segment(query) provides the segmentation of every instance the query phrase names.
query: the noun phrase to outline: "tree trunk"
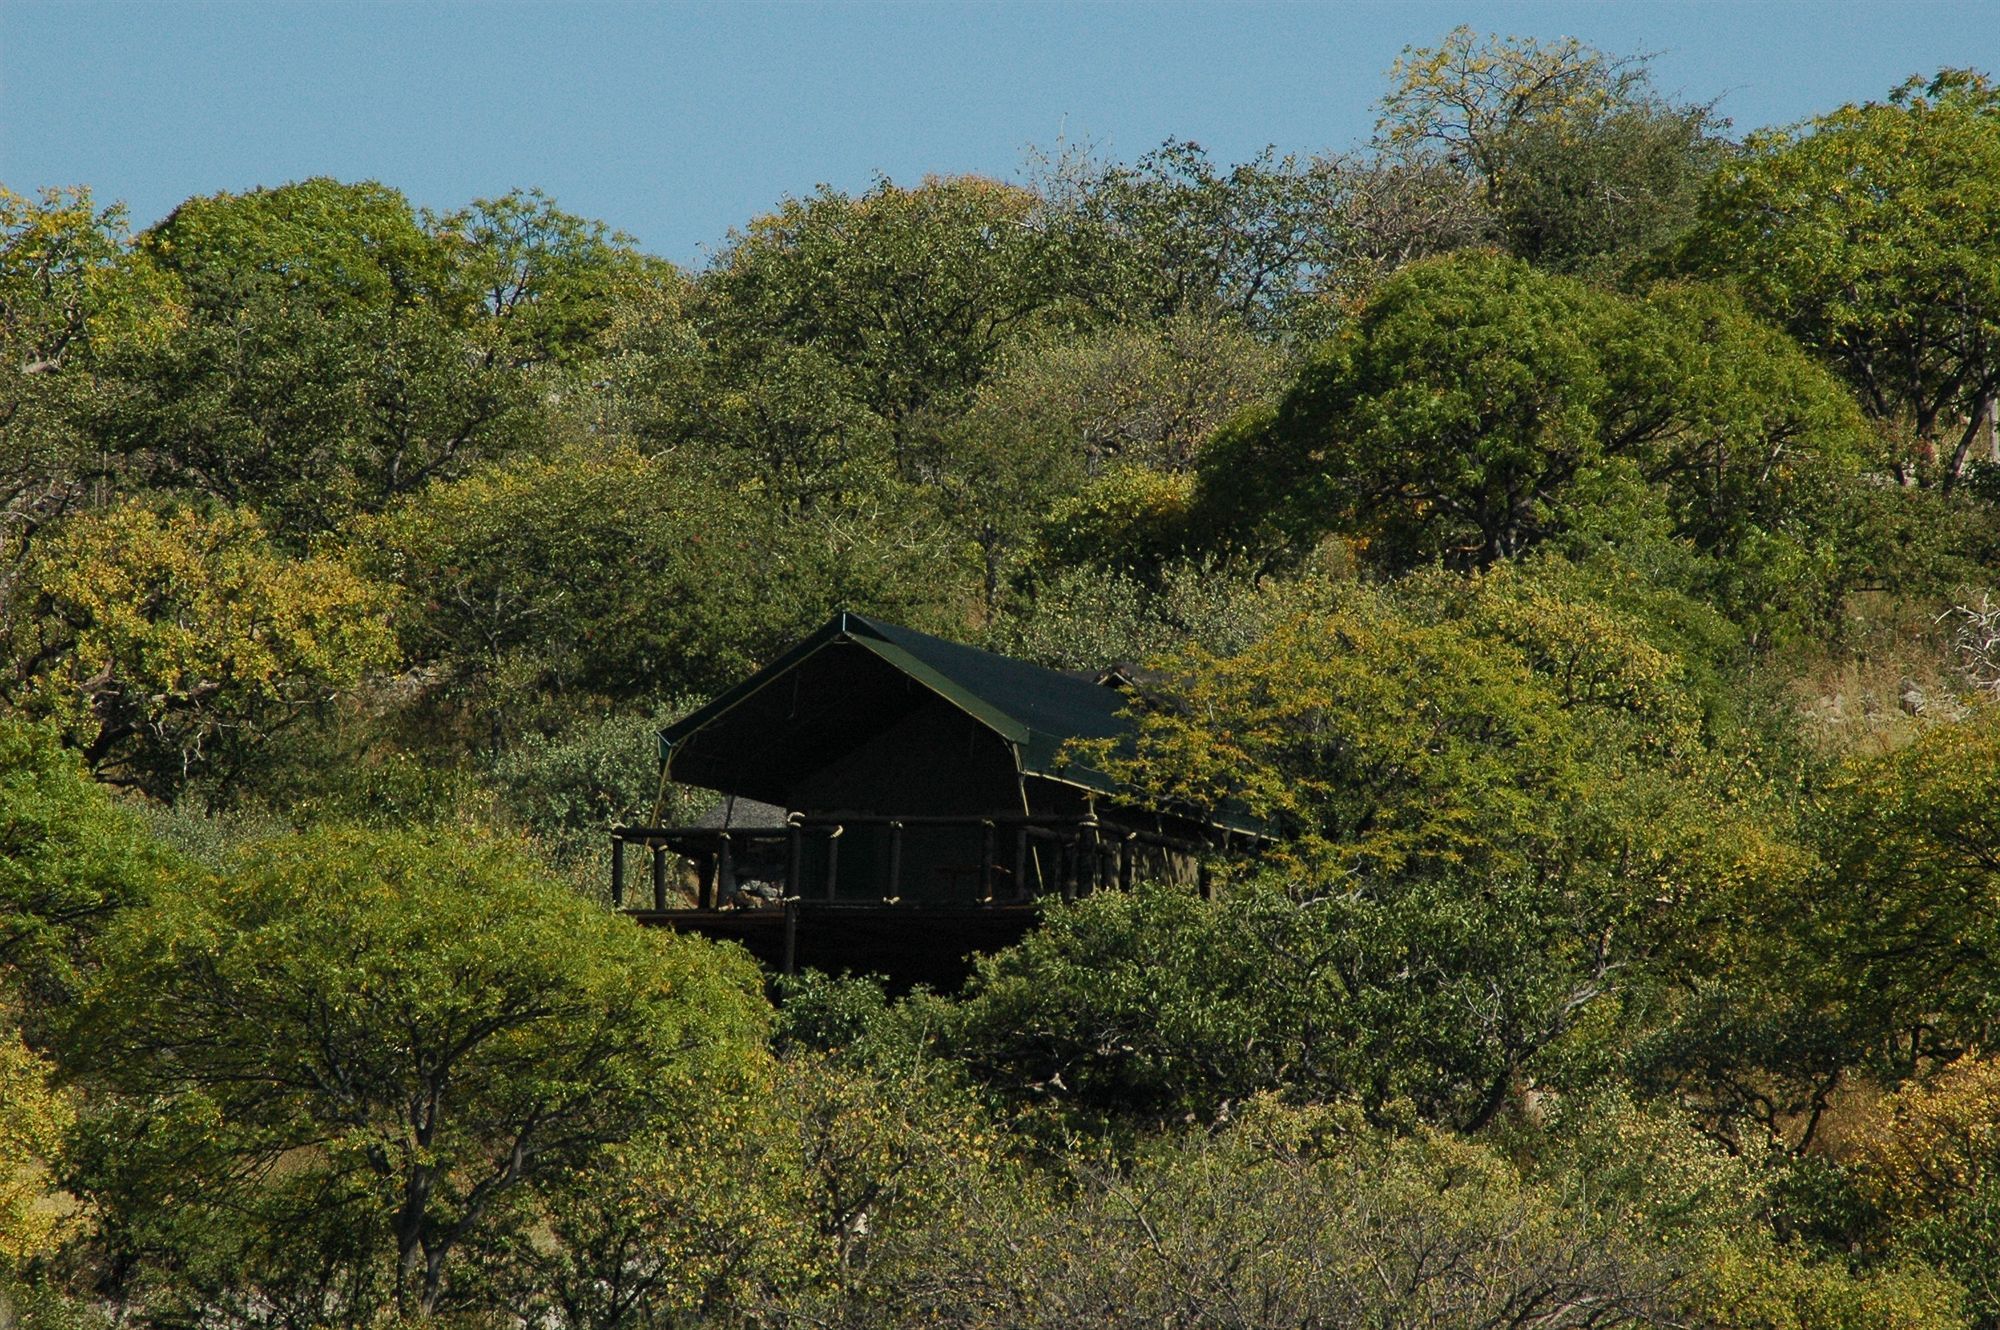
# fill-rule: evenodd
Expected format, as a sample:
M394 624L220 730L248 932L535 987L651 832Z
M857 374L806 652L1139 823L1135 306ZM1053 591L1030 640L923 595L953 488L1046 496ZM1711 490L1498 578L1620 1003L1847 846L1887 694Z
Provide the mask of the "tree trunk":
M2000 461L2000 456L1996 456L1995 449L2000 446L1995 437L1995 396L1989 392L1979 400L1955 449L1950 463L1942 479L1941 489L1948 494L1962 477L1967 463L1975 444L1984 438L1987 460Z

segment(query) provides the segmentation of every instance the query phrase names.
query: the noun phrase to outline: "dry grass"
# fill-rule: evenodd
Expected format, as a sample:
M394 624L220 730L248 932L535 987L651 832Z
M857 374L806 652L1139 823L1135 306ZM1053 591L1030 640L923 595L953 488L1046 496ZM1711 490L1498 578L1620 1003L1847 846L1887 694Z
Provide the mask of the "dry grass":
M1848 629L1842 640L1816 652L1801 652L1786 664L1792 671L1790 686L1808 741L1828 754L1879 754L1899 748L1932 725L1964 717L1972 690L1954 647L1954 625L1938 620L1942 605L1879 593L1864 593L1850 602Z

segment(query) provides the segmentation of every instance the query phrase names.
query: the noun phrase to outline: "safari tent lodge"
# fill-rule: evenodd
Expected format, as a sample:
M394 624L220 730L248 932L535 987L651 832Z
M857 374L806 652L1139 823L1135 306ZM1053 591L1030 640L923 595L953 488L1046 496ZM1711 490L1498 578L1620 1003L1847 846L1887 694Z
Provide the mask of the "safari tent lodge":
M1260 838L1254 822L1144 806L1072 741L1107 741L1113 752L1135 733L1129 708L1143 703L1128 672L1074 673L1051 669L843 612L773 662L660 734L661 780L709 790L721 800L696 826L619 826L612 831L613 901L643 923L736 940L783 974L802 967L884 973L900 981L949 985L964 976L972 953L1013 943L1031 926L1040 900L1166 876L1206 891L1205 852L1246 847ZM629 855L637 847L651 879L635 893Z

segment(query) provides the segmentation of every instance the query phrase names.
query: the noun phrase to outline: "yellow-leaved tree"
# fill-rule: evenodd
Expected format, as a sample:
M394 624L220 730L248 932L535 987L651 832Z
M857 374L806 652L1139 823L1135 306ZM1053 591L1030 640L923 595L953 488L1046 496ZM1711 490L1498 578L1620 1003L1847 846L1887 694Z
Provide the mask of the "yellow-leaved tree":
M0 1273L46 1249L66 1208L52 1192L50 1168L74 1114L68 1098L51 1084L51 1069L11 1031L0 1032Z
M395 659L382 590L333 554L288 555L272 541L260 519L246 510L155 509L135 501L68 521L39 544L0 620L8 658L0 696L28 713L53 718L102 779L170 795L196 774L230 775L276 731L323 706Z

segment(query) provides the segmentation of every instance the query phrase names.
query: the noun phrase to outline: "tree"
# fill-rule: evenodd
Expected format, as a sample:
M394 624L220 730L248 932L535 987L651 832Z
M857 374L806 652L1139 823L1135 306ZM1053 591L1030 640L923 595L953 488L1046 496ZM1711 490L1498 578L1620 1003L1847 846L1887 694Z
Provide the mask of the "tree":
M827 352L812 346L773 345L762 348L753 364L731 363L687 347L670 347L639 373L629 392L627 409L635 412L634 433L649 451L681 451L715 455L718 466L735 471L762 488L772 506L810 517L834 515L890 500L898 492L897 447L888 424L861 401L859 374Z
M505 1287L518 1287L522 1321L594 1330L678 1324L828 1322L862 1301L881 1251L960 1213L967 1184L1012 1173L996 1158L1000 1146L977 1100L954 1083L948 1064L863 1068L856 1059L792 1050L738 1100L713 1104L699 1120L669 1124L549 1194L547 1237L511 1252Z
M1440 161L1479 189L1496 231L1510 253L1553 271L1613 271L1674 238L1690 222L1700 187L1724 157L1726 124L1709 105L1676 105L1653 90L1643 57L1613 57L1570 38L1554 42L1477 35L1461 25L1434 48L1407 48L1389 72L1394 87L1380 102L1378 141L1387 154L1411 162Z
M1755 318L1729 290L1693 284L1662 284L1625 307L1603 350L1608 395L1599 410L1607 451L1631 460L1641 478L1658 493L1665 536L1690 545L1703 557L1689 587L1768 638L1785 629L1838 622L1845 593L1877 572L1881 560L1856 512L1857 481L1868 452L1866 424L1842 385L1781 331ZM1593 521L1597 530L1615 534L1618 521Z
M1272 391L1280 367L1276 353L1236 326L1184 316L1152 325L1123 326L1011 350L975 394L964 414L938 428L916 467L918 480L938 486L942 508L959 532L979 548L989 614L998 605L1002 589L1051 511L1112 471L1187 473L1210 432L1226 418ZM1168 489L1180 482L1149 476Z
M1790 863L1772 857L1760 873L1739 878L1715 903L1719 921L1705 965L1688 967L1689 982L1665 1001L1657 1029L1638 1044L1631 1065L1643 1083L1701 1106L1718 1135L1746 1146L1769 1143L1800 1152L1815 1148L1837 1095L1858 1084L1895 1084L1924 1077L1986 1044L1997 1013L1984 962L1995 943L1990 925L2000 833L1992 817L2000 727L1982 711L1962 722L1937 724L1892 754L1852 756L1827 776L1798 788Z
M745 539L758 515L725 477L681 467L671 455L649 460L629 451L576 450L547 460L521 459L484 468L457 482L431 487L365 526L383 580L403 589L396 624L407 653L442 670L443 697L463 700L496 748L509 732L534 727L540 707L579 696L630 699L716 687L745 665L766 637L737 615L756 570L769 556L768 543Z
M1969 1056L1952 1063L1927 1080L1910 1083L1884 1099L1866 1119L1855 1143L1857 1172L1870 1199L1891 1222L1870 1244L1896 1254L1924 1260L1964 1285L1970 1322L1984 1328L2000 1323L2000 1262L1994 1258L2000 1235L2000 1145L1994 1125L2000 1104L2000 1070L1990 1058Z
M1047 1190L968 1188L967 1211L902 1243L873 1297L847 1324L1041 1330L1074 1325L1182 1330L1219 1325L1268 1330L1363 1324L1387 1327L1605 1327L1673 1323L1675 1278L1692 1263L1685 1242L1644 1244L1545 1188L1526 1182L1496 1152L1424 1129L1400 1135L1370 1131L1340 1107L1288 1111L1259 1101L1224 1129L1179 1131L1150 1144L1129 1167L1113 1171L1080 1157Z
M1960 723L1939 725L1893 755L1851 763L1825 795L1818 813L1828 872L1810 902L1811 930L1842 982L1838 991L1861 1024L1855 1052L1891 1076L1906 1076L1987 1043L2000 1015L2000 999L1986 982L1986 959L2000 943L1992 930L2000 869L2000 714L1988 709Z
M1222 314L1266 335L1280 332L1326 283L1341 252L1341 225L1348 194L1348 166L1337 158L1283 156L1269 147L1247 162L1219 169L1198 143L1170 139L1129 166L1074 155L1047 163L1039 183L1054 227L1069 238L1081 257L1068 274L1083 301L1102 312L1146 321L1183 316L1208 319Z
M73 983L89 937L117 912L145 900L172 869L170 859L148 843L133 816L90 780L75 754L64 749L51 729L0 717L0 887L0 975L12 971L32 998L56 998Z
M686 280L672 264L638 253L633 238L595 221L562 211L539 189L475 201L469 208L424 218L426 229L444 244L452 264L452 288L473 294L484 316L476 335L490 361L516 370L577 367L597 360L631 306L664 298L671 303L685 297Z
M106 1235L165 1285L139 1291L158 1308L260 1323L365 1324L390 1307L403 1316L429 1316L452 1305L462 1264L513 1223L529 1188L553 1184L659 1120L701 1111L706 1097L755 1067L765 1018L749 963L698 940L648 935L545 879L508 849L469 838L323 831L251 849L227 874L203 879L124 917L105 935L103 961L66 1029L65 1058L122 1096L92 1118L76 1173L105 1215Z
M1679 251L1685 270L1733 278L1756 308L1783 326L1838 371L1885 434L1886 461L1905 484L1934 477L1947 489L1960 477L1982 430L1992 430L1993 401L2000 388L2000 94L1983 75L1947 69L1930 80L1905 83L1885 102L1846 106L1797 130L1756 138L1745 157L1716 174L1702 198L1699 219Z
M439 476L455 475L477 458L510 452L537 437L542 423L524 378L500 357L483 286L491 264L466 272L453 260L465 250L427 231L402 195L382 186L316 179L267 190L189 201L138 240L140 252L179 289L183 326L156 344L128 348L107 363L111 391L93 416L94 437L153 483L183 488L260 511L274 531L298 545Z
M1261 526L1294 544L1309 544L1329 529L1347 529L1366 542L1371 559L1395 569L1442 559L1457 566L1478 566L1522 552L1565 522L1562 502L1572 482L1607 460L1596 412L1607 390L1598 348L1616 318L1611 299L1511 260L1468 254L1412 266L1384 283L1346 329L1312 354L1275 410L1247 413L1219 436L1203 462L1204 503L1224 526L1254 532Z
M1265 555L1308 548L1332 531L1357 541L1367 561L1394 572L1435 561L1459 568L1486 566L1558 537L1584 534L1612 546L1685 542L1714 564L1702 589L1751 617L1783 612L1787 600L1823 608L1863 559L1834 538L1845 490L1858 468L1857 418L1837 387L1774 331L1755 322L1721 291L1665 287L1635 301L1489 254L1467 253L1413 265L1383 283L1336 338L1313 353L1274 409L1248 412L1224 427L1204 454L1194 520Z
M1668 487L1678 529L1706 549L1737 549L1753 528L1775 533L1789 528L1804 532L1827 522L1835 493L1859 474L1866 430L1849 394L1783 333L1753 316L1730 292L1711 286L1666 283L1651 290L1627 315L1606 354L1609 376L1606 434L1615 450L1646 448L1645 474Z
M513 734L549 726L587 698L623 706L721 689L839 607L877 606L900 616L938 603L950 592L933 566L917 571L925 549L898 548L898 524L857 514L789 516L726 459L674 451L647 457L627 449L577 447L544 459L514 459L429 489L362 526L380 577L403 591L396 624L408 654L439 669L437 696L464 706L479 720L482 739L497 749Z
M384 595L341 558L330 554L291 558L275 547L260 519L240 509L207 514L186 507L162 512L132 501L101 513L78 515L39 544L23 590L8 607L9 674L3 692L15 704L55 720L92 767L108 779L167 795L199 773L228 777L272 735L393 661L392 641L381 621Z
M753 384L773 349L812 349L850 375L851 399L881 419L900 443L918 412L953 410L985 374L1002 348L1042 320L1059 295L1052 277L1053 242L1047 230L1031 224L1037 200L1027 190L976 177L931 178L911 189L884 180L858 198L824 186L808 198L786 200L776 212L755 220L733 238L700 279L697 320L735 383Z
M1153 323L1112 328L1012 351L981 388L956 428L995 445L1003 435L1032 434L1048 440L1052 450L1093 476L1116 463L1172 472L1190 471L1207 436L1224 420L1270 395L1283 364L1277 352L1230 324L1181 315Z
M1405 1098L1433 1120L1480 1127L1527 1084L1561 1082L1565 1058L1583 1069L1589 1029L1620 994L1699 955L1703 938L1689 924L1780 853L1709 768L1700 713L1683 697L1685 674L1614 612L1495 575L1456 594L1423 584L1409 594L1417 613L1367 589L1334 587L1294 599L1258 640L1227 655L1191 650L1165 660L1128 752L1092 752L1158 805L1257 818L1278 837L1249 881L1217 905L1161 895L1095 899L984 966L967 1011L967 1054L1001 1085L1038 1085L1054 1100L1113 1115L1204 1115L1259 1089L1320 1098L1351 1095L1373 1110Z
M122 209L98 207L87 189L45 190L33 201L0 188L0 522L0 552L17 555L29 533L71 508L93 468L81 424L98 392L91 369L107 345L159 337L165 318L159 286L127 252Z
M52 1083L54 1068L27 1048L13 1029L0 1027L0 1306L5 1306L6 1278L20 1264L44 1251L50 1244L63 1208L49 1196L55 1164L60 1158L62 1139L74 1120L74 1102Z

